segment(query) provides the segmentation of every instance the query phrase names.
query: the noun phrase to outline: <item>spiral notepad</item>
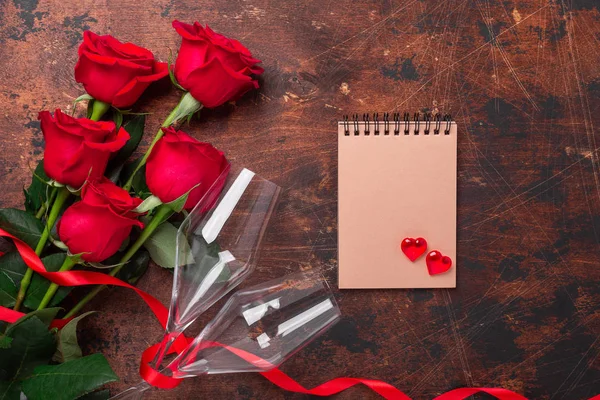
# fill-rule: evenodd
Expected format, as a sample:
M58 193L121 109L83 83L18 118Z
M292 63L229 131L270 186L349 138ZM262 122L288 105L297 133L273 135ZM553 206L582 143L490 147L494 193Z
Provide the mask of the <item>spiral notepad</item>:
M415 116L385 113L380 119L379 114L347 117L338 123L338 255L340 288L456 288L456 235L457 127L449 116ZM452 259L453 264L450 270L442 274L429 276L425 261L426 253L435 249ZM400 244L407 237L427 239L428 251L413 263L401 251Z

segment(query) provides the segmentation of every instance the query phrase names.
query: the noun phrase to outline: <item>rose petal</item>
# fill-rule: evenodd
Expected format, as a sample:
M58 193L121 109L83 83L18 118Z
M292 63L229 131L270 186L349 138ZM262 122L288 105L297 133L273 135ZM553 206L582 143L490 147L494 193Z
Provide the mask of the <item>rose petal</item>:
M99 36L95 33L89 30L83 32L83 40L78 49L78 54L80 55L86 51L98 53L98 50L96 46L96 42Z
M83 145L68 159L64 163L60 176L57 180L61 183L78 189L84 184L86 180L90 180L97 179L102 176L106 168L110 154L104 151L86 148L85 144L81 144Z
M203 27L197 22L195 22L194 25L191 25L175 20L171 23L173 27L180 36L185 39L192 40L206 40L207 37Z
M187 142L195 144L202 142L200 142L184 132L176 129L172 126L164 128L161 128L164 133L163 137L164 141L172 143Z
M91 142L88 141L84 142L84 145L91 149L94 149L112 153L117 151L121 149L126 143L129 140L130 136L126 130L122 126L118 132L115 136L113 140L109 140L105 142L101 143Z
M129 42L124 43L109 35L107 35L102 37L102 44L108 53L118 58L140 61L150 61L149 67L154 60L154 54L149 50Z
M193 207L207 191L223 170L228 163L222 152L215 149L208 143L199 142L183 132L172 129L167 129L165 134L157 143L149 157L146 169L146 180L151 192L165 202L173 201L197 186L191 191L185 206L187 208ZM207 150L208 145L213 151ZM215 155L220 157L215 159Z
M184 81L191 72L205 64L207 61L207 56L208 48L212 45L207 41L193 41L183 38L175 64L174 71L176 78L179 82Z
M248 76L231 70L220 62L216 57L206 64L190 73L186 80L179 83L191 93L194 98L208 108L214 108L228 101L236 100L248 91L258 87L258 83Z
M57 128L51 115L48 111L43 111L39 113L39 118L41 122L41 128L45 139L46 145L44 153L44 169L47 175L51 178L58 181L62 178L64 168L67 160L74 156L79 150L83 141L83 138L68 134Z
M59 129L66 132L69 132L69 135L75 135L85 137L86 141L102 143L106 141L109 136L114 136L114 133L116 126L113 121L94 121L84 118L75 118L61 112L61 109L56 109L54 117L55 117L54 122Z
M240 53L232 49L225 49L221 47L214 45L210 45L206 47L206 56L205 63L199 65L201 66L205 64L214 58L218 58L220 62L224 65L228 66L231 70L238 71L244 70L250 66L247 62ZM183 42L182 47L183 49Z
M101 57L92 55L89 53L83 53L80 57L75 69L75 77L76 81L83 84L87 92L93 97L98 100L112 104L113 97L126 85L139 75L148 75L152 70L129 62L103 60L106 62L99 62ZM102 84L97 84L102 81Z
M153 69L155 73L143 76L137 76L126 85L114 96L112 104L118 108L125 108L133 104L142 94L150 84L163 78L169 75L168 67L167 63L156 62Z
M123 242L129 235L133 226L142 226L139 221L121 216L115 213L107 206L94 206L79 201L66 210L58 226L58 233L60 238L67 246L72 254L81 254L84 260L92 262L100 262L116 253Z
M127 190L120 188L107 178L103 176L96 180L90 182L82 188L81 197L83 202L92 205L109 205L117 214L135 217L137 213L130 213L143 201L139 198L131 197Z

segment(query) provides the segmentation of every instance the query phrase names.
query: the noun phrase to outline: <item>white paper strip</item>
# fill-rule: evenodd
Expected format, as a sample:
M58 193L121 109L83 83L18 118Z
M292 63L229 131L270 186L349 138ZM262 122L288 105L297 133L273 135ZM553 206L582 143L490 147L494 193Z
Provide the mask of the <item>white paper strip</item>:
M330 310L334 307L330 299L328 299L284 322L278 326L277 335L285 336L326 312Z
M256 173L244 168L238 176L213 213L211 217L202 230L202 235L208 244L212 243L216 239L227 220L230 216L241 197L254 176Z

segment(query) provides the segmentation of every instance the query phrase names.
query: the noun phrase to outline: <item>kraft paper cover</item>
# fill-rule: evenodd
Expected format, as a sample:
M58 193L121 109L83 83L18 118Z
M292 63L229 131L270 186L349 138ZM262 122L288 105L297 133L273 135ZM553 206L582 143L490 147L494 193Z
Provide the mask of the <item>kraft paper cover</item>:
M456 234L457 128L454 122L450 125L450 134L446 135L443 130L438 134L424 135L421 121L421 133L415 136L411 121L410 134L405 135L403 130L397 135L392 131L386 136L383 131L375 136L372 127L369 135L364 135L364 122L359 122L359 136L351 128L349 137L345 135L344 126L340 121L338 125L338 242L339 288L456 288ZM451 258L453 263L450 270L442 274L429 276L425 261L427 253L435 249ZM413 263L401 252L400 243L406 237L422 237L427 240L428 250Z

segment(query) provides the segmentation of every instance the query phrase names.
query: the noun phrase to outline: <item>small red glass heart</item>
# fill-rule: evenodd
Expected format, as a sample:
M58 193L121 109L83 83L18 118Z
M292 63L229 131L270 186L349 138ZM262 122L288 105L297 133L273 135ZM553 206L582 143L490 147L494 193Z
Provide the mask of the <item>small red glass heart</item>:
M413 262L423 254L424 254L427 249L427 243L425 239L421 238L413 239L415 238L405 238L401 243L401 249L404 254Z
M443 273L447 271L451 268L452 264L451 258L447 256L443 256L441 252L434 250L429 253L426 257L426 263L429 275L434 275Z

